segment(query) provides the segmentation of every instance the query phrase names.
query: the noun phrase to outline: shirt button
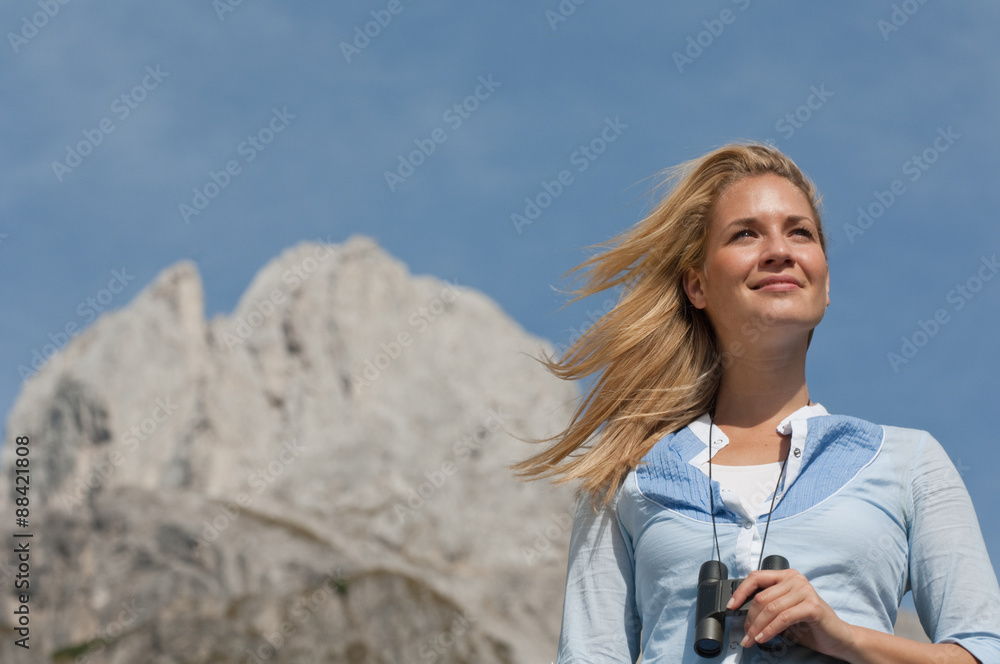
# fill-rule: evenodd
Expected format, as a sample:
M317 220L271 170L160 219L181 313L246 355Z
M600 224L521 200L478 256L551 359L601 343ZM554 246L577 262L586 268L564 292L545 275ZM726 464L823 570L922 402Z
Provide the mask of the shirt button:
M752 528L753 524L753 523L749 521L745 521L743 525L744 529L748 529Z
M739 642L735 640L733 640L732 642L731 640L730 647L731 649L735 649L739 646Z
M797 458L801 456L801 449L799 448L795 448L793 451L793 455Z

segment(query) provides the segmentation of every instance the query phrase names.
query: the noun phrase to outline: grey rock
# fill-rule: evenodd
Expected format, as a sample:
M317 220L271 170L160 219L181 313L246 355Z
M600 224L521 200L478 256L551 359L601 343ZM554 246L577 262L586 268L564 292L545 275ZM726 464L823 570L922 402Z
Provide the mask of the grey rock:
M551 434L567 421L578 392L549 374L531 356L553 351L545 341L530 336L481 293L434 278L414 275L365 237L354 237L342 245L300 244L260 270L231 315L205 321L201 283L194 265L184 261L165 270L126 307L101 317L26 382L6 424L9 434L30 436L31 563L30 652L13 645L16 599L5 593L0 602L0 661L215 662L545 662L554 659L573 497L571 488L517 481L506 467L535 449L521 439ZM1 513L13 514L10 472L0 480ZM8 553L2 584L10 588L13 561ZM3 468L12 467L14 445L3 452Z

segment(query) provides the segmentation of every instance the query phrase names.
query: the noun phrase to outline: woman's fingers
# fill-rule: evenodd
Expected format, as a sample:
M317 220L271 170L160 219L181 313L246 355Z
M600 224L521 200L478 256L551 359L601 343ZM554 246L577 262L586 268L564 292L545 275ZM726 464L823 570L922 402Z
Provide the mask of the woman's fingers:
M813 600L819 599L803 576L792 570L773 573L783 576L778 582L764 588L754 597L747 615L744 627L746 634L744 645L749 646L755 641L760 642L767 641L785 631L788 627L813 617L815 612L819 607Z
M745 636L742 643L744 647L768 641L779 635L784 634L795 642L823 653L840 652L852 639L850 627L839 618L833 610L818 594L806 578L794 569L777 572L766 572L770 575L781 575L777 581L771 576L754 580L753 585L764 587L753 599L744 624Z
M783 570L781 571L758 571L752 572L734 592L730 600L726 608L733 609L743 605L758 589L764 589L777 583L781 580L786 573L794 570Z
M748 614L745 629L747 646L755 641L759 643L769 640L800 623L814 623L821 617L822 609L815 596L810 596L798 588L764 604L754 615L753 608ZM757 604L756 597L753 604Z

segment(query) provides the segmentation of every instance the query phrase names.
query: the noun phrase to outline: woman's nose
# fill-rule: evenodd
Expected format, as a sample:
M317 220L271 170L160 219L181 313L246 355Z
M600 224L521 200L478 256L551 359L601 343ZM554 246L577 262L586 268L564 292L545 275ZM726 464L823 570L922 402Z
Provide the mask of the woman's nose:
M793 255L787 239L782 234L768 234L764 239L761 255L761 262L764 264L773 264L778 263L793 262Z

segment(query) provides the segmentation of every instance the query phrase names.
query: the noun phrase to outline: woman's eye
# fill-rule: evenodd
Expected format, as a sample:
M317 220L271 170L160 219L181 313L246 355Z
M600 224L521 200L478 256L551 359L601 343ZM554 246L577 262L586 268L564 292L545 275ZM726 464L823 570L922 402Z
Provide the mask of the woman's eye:
M795 229L793 232L804 236L809 238L813 238L814 236L813 232L810 229L803 227Z
M753 237L753 231L749 229L743 229L738 231L733 235L732 239L734 240L739 239L745 237Z

